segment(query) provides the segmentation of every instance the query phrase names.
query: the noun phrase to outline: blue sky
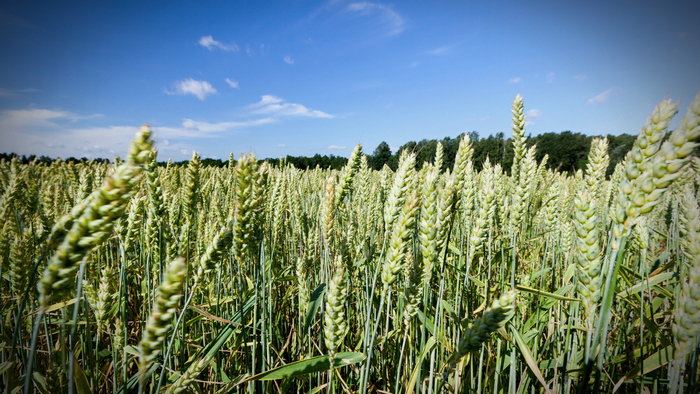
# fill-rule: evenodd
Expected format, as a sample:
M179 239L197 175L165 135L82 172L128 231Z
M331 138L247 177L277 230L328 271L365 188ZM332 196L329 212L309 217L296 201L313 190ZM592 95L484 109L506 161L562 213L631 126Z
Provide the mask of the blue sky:
M348 156L355 144L362 143L369 154L383 140L395 148L411 140L441 138L475 130L483 137L500 132L511 135L510 104L517 93L523 94L528 119L526 133L536 134L568 130L593 135L637 133L656 104L666 96L681 101L678 121L700 88L700 2L675 2L614 1L592 2L539 1L535 2L473 1L426 2L298 1L157 2L24 2L0 3L0 151L64 157L122 157L134 132L141 124L150 123L156 135L160 158L187 159L194 149L204 157L222 158L252 151L260 158L321 153Z

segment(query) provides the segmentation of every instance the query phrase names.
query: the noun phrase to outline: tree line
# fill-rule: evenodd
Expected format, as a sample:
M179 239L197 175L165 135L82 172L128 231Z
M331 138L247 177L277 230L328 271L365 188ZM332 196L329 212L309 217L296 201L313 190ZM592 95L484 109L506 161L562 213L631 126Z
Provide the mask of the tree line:
M572 173L580 169L585 169L592 139L597 137L566 131L558 133L551 132L535 136L526 136L526 147L537 144L535 157L539 163L548 154L547 167L557 171ZM408 142L401 146L394 153L386 141L381 142L368 157L368 163L374 170L381 170L385 164L393 170L397 169L399 156L406 150L417 153L416 166L421 169L424 163L434 161L438 141L443 145L443 162L442 171L452 168L460 140L465 134L461 134L455 137L446 137L440 140L434 139ZM473 162L476 169L480 171L487 157L494 164L499 163L506 172L510 171L514 156L512 138L506 138L502 132L483 138L475 131L468 134L473 146ZM341 170L347 162L347 158L341 156L316 154L310 157L302 156L288 156L281 158L270 158L259 161L269 161L272 166L291 164L301 170L317 168ZM609 147L610 164L606 174L611 175L617 163L624 159L636 139L636 135L621 134L617 136L606 136ZM0 160L9 160L15 156L26 164L36 159L40 163L48 164L55 160L45 156L19 156L13 153L0 153ZM229 164L229 160L205 158L201 160L203 166L223 167ZM91 161L85 158L78 159L71 157L64 161L73 163ZM187 165L188 159L171 163L176 166ZM109 159L93 159L100 163L110 163ZM165 165L165 161L158 164Z
M558 133L551 132L535 136L526 136L526 147L537 145L535 157L539 163L548 154L547 167L557 171L572 173L580 169L585 169L592 140L597 137L569 131L565 131ZM513 163L514 151L511 138L505 138L502 132L483 138L476 132L470 132L469 136L474 151L473 156L473 162L476 169L480 172L487 157L492 164L499 163L508 174ZM432 162L435 156L438 140L434 139L430 140L425 139L418 142L412 141L402 145L393 155L389 146L386 142L380 143L369 158L369 165L375 169L381 169L385 164L394 170L397 168L399 155L405 150L417 152L417 165L420 169L425 162ZM607 174L611 175L617 163L621 161L632 147L637 136L622 134L618 136L606 136L609 144L610 163ZM460 139L465 135L461 134L454 138L446 137L438 141L442 144L444 153L442 172L453 166Z

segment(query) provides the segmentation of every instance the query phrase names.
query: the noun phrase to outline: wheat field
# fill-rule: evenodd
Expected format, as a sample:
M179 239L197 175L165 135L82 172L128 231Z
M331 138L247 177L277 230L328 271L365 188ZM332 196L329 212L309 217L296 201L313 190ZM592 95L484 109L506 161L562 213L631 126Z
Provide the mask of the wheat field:
M608 154L606 139L594 139L585 171L561 174L534 160L536 147L526 148L522 97L517 96L512 106L514 161L511 169L487 161L480 173L474 169L469 136L462 139L452 168L445 168L440 144L432 162L417 167L415 152L402 152L397 170L372 171L358 145L343 170L299 170L283 162L276 168L248 153L224 168L204 167L195 153L187 166L159 166L148 125L139 130L125 159L112 164L84 163L21 164L18 160L0 163L0 238L2 323L0 327L0 380L4 393L433 393L692 393L700 391L698 359L700 328L700 159L691 155L700 136L700 94L674 130L668 130L679 104L664 99L645 122L628 156L607 180Z

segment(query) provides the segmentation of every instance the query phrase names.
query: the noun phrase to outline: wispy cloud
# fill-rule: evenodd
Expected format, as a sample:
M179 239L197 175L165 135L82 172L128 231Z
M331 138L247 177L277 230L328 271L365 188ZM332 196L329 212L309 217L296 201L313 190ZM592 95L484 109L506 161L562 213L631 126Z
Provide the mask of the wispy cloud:
M292 64L294 64L294 59L289 56L285 56L283 60L284 60L284 62L291 65Z
M555 76L555 72L550 72L547 74L546 83L550 83L554 81Z
M19 89L15 90L0 88L0 97L11 97L15 96L20 93L25 93L38 92L38 90L36 89Z
M611 88L589 99L588 102L590 104L600 104L609 100L610 97L615 94L615 88Z
M333 150L343 150L347 149L347 146L343 146L331 145L326 149Z
M278 144L277 146L281 148L285 148L286 146L286 144Z
M380 4L368 2L357 2L349 4L346 8L346 11L362 16L373 16L381 19L382 22L387 25L388 30L387 34L391 36L399 34L405 29L405 23L403 18L396 12L387 6Z
M579 80L584 80L588 77L586 75L580 74L578 75L576 75L572 78Z
M321 111L309 109L303 105L295 103L287 103L282 99L273 95L263 95L260 102L253 104L248 107L253 114L268 114L274 116L301 116L319 118L333 118L334 116Z
M190 119L184 119L180 127L153 127L154 131L158 132L160 136L171 139L176 138L190 138L215 137L225 132L233 130L273 123L275 119L267 117L267 118L240 122L235 121L212 123L204 121L197 121Z
M410 63L409 67L413 68L419 65L420 63L419 61L415 61L411 63Z
M224 79L231 88L239 89L239 82L237 81L232 80L228 78Z
M215 41L211 35L209 36L205 36L201 37L198 43L200 45L207 48L210 52L217 48L225 51L238 52L240 47L234 43L230 44L226 44L216 40Z
M507 82L512 83L517 83L521 81L521 78L519 77L516 77L512 78Z
M525 116L530 119L535 119L541 116L541 111L537 109L533 109L526 111Z
M450 51L451 47L447 46L442 46L426 52L427 54L432 55L444 55L448 53Z
M38 128L53 127L58 125L57 121L64 124L74 122L80 120L99 117L100 115L81 116L77 114L68 111L30 108L31 109L5 110L0 113L0 130L7 130L15 128L29 127Z
M180 95L191 94L197 97L201 100L205 100L207 95L213 94L217 93L216 89L210 84L206 81L199 81L189 78L176 82L174 88L176 89L173 91L168 91L166 88L165 93L172 95Z

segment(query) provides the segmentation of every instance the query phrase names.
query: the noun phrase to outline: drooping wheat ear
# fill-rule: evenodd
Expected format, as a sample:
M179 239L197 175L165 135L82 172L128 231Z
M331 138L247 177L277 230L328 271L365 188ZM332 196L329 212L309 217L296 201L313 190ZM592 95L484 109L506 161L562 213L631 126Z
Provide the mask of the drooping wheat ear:
M423 267L422 272L424 284L430 281L434 266L438 259L437 244L438 226L437 228L438 208L438 196L439 170L436 166L428 165L426 176L421 191L421 210L418 239L419 241Z
M330 359L331 369L334 365L338 347L342 344L346 326L345 317L345 303L347 294L344 265L340 256L334 257L334 273L326 294L326 308L324 314L324 338Z
M698 93L683 119L680 126L673 131L667 141L664 142L660 149L658 154L654 157L650 166L653 176L654 189L666 189L681 173L681 168L691 161L691 154L700 144L695 142L700 136L700 93Z
M471 231L469 248L466 263L470 264L477 252L481 250L489 228L495 215L496 204L495 181L495 175L490 163L488 156L481 173L482 177L482 182L479 188L479 209Z
M329 253L333 247L333 243L335 239L334 235L335 213L335 176L331 176L327 178L325 192L322 209L322 225L324 242Z
M402 267L402 261L408 248L415 224L415 217L418 210L419 200L417 190L414 188L410 190L397 220L393 223L388 244L388 249L382 267L381 277L383 285L383 290L382 294L386 294L392 284L396 281L396 277Z
M360 165L360 159L362 155L362 145L358 144L354 149L347 163L342 172L340 179L339 187L335 197L335 205L340 206L351 189L352 189L354 176Z
M172 328L172 320L178 308L180 301L182 289L186 271L186 265L184 259L179 258L169 263L164 273L163 281L157 289L151 313L144 329L142 338L139 345L139 368L140 378L143 381L148 370L155 359L160 353L162 345L168 333Z
M549 157L546 153L537 167L536 177L536 181L532 182L531 190L535 193L539 191L545 191L547 188L545 183L546 179L545 178L547 174L547 164Z
M131 145L125 162L117 168L111 176L106 179L102 188L93 193L85 209L75 222L49 263L38 286L41 297L41 305L46 306L54 295L58 295L69 287L73 280L78 268L78 264L82 258L111 235L114 221L123 215L133 190L137 184L151 147L149 139L151 131L147 125L140 129Z
M628 234L635 220L639 215L650 211L660 200L662 190L655 191L651 168L652 161L658 152L672 117L677 113L677 106L669 99L663 101L657 106L638 136L625 161L625 172L620 181L619 190L612 207L611 218L614 223L613 227L614 239L611 245L614 250L619 249L619 241L624 234Z
M394 181L385 204L384 215L385 228L387 233L392 230L393 224L397 219L406 199L411 181L415 172L415 163L416 155L404 150L399 159L399 165L395 176Z
M492 306L483 313L483 315L474 321L471 327L464 332L457 345L454 352L448 361L450 368L454 368L461 358L471 352L480 350L483 343L488 341L490 335L501 327L501 322L506 319L508 313L513 310L516 298L516 292L511 290L493 302Z
M514 157L511 170L511 177L514 184L518 184L519 180L521 162L525 154L525 140L524 136L525 118L523 113L524 107L522 97L519 93L514 100L512 106L512 119L513 123L512 127L513 133L512 135L514 151Z
M205 358L192 363L182 375L181 375L166 389L165 394L177 394L185 392L189 386L194 380L202 371L209 363L212 360L208 358Z
M223 254L231 248L233 237L232 229L234 220L230 219L216 234L212 240L208 245L204 254L201 256L193 282L192 289L194 289L199 283L203 277L217 267L222 258Z
M251 241L256 235L254 232L255 220L258 208L258 200L256 197L256 181L258 174L257 162L252 154L248 156L242 155L236 165L236 196L234 216L234 253L239 264L242 264L255 247Z
M596 205L589 191L584 189L575 199L574 203L575 207L574 220L576 235L576 244L577 248L575 258L577 264L576 277L577 281L576 287L580 297L584 315L590 329L593 322L596 307L601 295L603 280L601 273L602 267L602 261L600 243L600 233L598 223L600 219L597 215Z
M610 211L609 207L612 201L612 198L617 195L620 181L622 176L624 176L625 167L622 162L618 162L611 177L609 182L607 183L607 187L605 191L605 195L602 202L604 210L604 222L605 226L609 225L610 221Z

